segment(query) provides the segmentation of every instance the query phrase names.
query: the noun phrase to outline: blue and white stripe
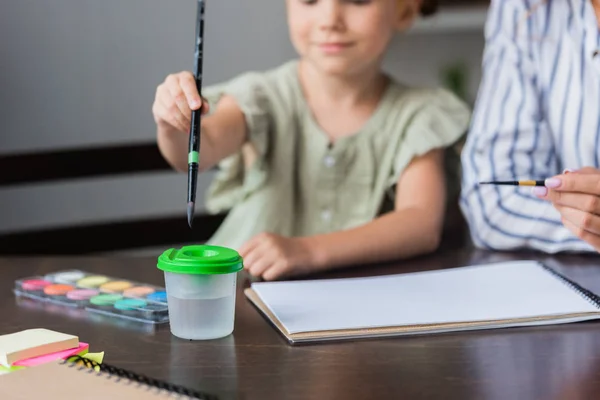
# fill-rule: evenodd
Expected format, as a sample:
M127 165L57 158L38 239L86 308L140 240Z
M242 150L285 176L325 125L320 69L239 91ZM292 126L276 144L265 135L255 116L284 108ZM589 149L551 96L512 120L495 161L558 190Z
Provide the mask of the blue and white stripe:
M576 169L585 166L600 167L600 56L592 57L600 45L600 33L591 0L492 0L485 31L486 41L483 64L483 74L470 131L462 156L463 172L461 207L470 226L473 241L479 247L498 250L528 248L551 253L563 251L593 251L591 246L577 238L563 226L559 213L548 203L533 196L528 188L477 186L480 180L543 179L559 173L566 168Z

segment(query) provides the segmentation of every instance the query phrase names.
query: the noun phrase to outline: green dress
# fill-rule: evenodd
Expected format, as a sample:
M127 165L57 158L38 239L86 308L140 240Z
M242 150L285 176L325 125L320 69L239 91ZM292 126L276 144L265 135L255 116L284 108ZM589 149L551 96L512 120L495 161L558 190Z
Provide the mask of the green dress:
M264 72L248 72L222 84L206 88L203 92L212 108L224 93L234 97L244 113L249 130L249 139L256 151L258 159L246 170L240 153L227 158L219 164L220 170L207 193L206 206L210 213L227 213L225 220L208 243L237 249L256 234L268 232L286 236L307 236L338 231L360 226L393 209L396 181L413 158L436 148L446 148L457 142L466 132L470 118L469 107L445 89L411 88L392 80L373 114L363 127L353 135L339 139L332 145L313 117L303 95L297 73L298 62L294 60Z

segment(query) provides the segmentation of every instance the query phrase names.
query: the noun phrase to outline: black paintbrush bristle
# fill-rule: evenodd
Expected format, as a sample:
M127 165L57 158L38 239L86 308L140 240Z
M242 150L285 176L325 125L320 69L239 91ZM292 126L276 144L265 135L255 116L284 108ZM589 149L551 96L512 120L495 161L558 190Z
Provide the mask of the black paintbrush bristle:
M485 181L483 182L479 182L480 185L502 185L515 186L519 186L519 181Z
M187 205L187 214L188 224L191 229L193 225L194 211L195 207L195 203L193 202L189 202Z

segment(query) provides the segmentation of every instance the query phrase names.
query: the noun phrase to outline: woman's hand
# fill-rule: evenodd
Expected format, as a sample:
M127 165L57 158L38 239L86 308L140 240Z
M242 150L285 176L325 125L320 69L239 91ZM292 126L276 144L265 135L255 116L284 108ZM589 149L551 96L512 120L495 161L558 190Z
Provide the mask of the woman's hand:
M575 235L588 243L600 253L600 170L588 167L573 172L567 171L562 174L546 180L546 186L533 188L533 193L540 198L551 202L561 215L563 225Z
M310 238L290 238L268 233L263 233L249 240L239 251L244 260L244 268L253 276L262 278L269 281L300 275L304 275L316 269L316 252Z

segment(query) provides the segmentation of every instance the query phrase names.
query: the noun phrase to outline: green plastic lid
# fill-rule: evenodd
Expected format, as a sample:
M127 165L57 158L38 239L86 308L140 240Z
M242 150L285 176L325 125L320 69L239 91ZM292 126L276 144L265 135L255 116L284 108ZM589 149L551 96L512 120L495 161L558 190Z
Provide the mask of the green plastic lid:
M225 247L204 245L196 245L192 246L185 246L180 249L168 249L159 256L157 266L161 270L174 273L185 274L225 274L238 272L243 269L243 261L241 256L234 250Z

